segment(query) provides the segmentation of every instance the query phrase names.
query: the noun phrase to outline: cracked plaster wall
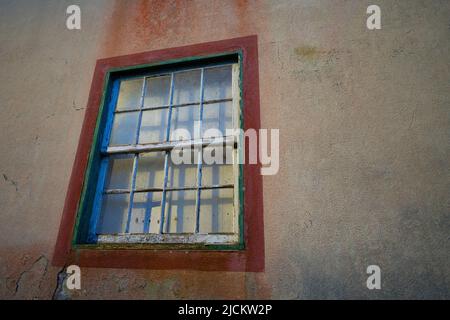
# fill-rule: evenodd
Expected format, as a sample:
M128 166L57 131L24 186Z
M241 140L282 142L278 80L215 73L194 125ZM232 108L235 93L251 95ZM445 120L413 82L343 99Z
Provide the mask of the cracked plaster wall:
M72 1L18 1L0 0L0 145L2 149L0 167L0 296L5 299L149 298L450 298L449 246L449 150L450 2L442 0L360 1L341 0L255 1L78 1L82 10L82 31L68 31L65 27L65 9ZM82 269L82 290L70 293L61 286L64 279L59 270L50 264L95 62L99 58L250 35L258 34L262 127L281 129L280 171L278 175L264 178L264 192L266 251L266 272L256 274L218 272ZM382 267L383 290L376 292L365 289L365 267L376 263ZM368 31L365 27L366 7L376 3L382 8L382 31Z

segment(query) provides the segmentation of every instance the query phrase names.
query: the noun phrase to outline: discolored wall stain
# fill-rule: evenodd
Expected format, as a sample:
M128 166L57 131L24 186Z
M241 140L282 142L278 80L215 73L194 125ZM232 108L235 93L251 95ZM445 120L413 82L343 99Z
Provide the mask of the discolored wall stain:
M296 47L294 50L295 53L298 57L308 59L314 59L320 56L323 52L319 51L316 47L308 46L303 46L299 47Z
M151 48L158 48L162 38L167 38L174 34L178 34L177 30L190 29L190 24L194 22L191 7L188 2L177 0L162 1L158 0L139 0L135 1L115 0L113 3L112 15L106 20L106 29L104 43L101 49L101 56L106 57L117 55L124 53L136 52Z
M267 22L258 13L266 8L264 1L234 0L227 1L215 0L208 1L158 0L138 0L134 1L120 0L113 0L111 14L106 16L104 37L99 53L101 57L108 57L153 49L160 49L190 43L190 39L194 39L199 37L212 40L217 40L254 34L264 29ZM222 34L218 37L212 37L213 33Z

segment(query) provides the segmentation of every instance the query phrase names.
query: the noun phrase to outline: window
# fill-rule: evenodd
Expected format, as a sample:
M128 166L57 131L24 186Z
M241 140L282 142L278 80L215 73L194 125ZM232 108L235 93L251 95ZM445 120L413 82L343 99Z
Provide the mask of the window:
M107 117L97 134L102 135L100 150L96 150L100 164L96 184L89 220L87 243L109 244L116 244L237 245L240 241L239 198L240 194L239 165L237 160L239 156L239 132L240 124L240 108L239 67L237 54L212 60L200 60L190 64L176 64L132 73L118 74L116 78L111 80Z
M256 36L244 37L139 53L97 60L76 155L67 191L60 227L52 261L55 266L75 264L84 267L166 269L186 269L212 271L239 271L260 272L264 270L264 227L262 178L259 164L241 163L246 158L243 135L228 134L222 129L234 128L258 130L260 125L258 58L258 44ZM169 150L181 144L190 147L180 154L194 158L202 149L204 157L211 150L222 150L233 159L229 164L220 165L202 162L200 180L198 163L174 165ZM212 128L220 129L209 138L201 139L195 134ZM189 139L183 134L173 134L177 127L195 135ZM233 213L232 220L222 213Z

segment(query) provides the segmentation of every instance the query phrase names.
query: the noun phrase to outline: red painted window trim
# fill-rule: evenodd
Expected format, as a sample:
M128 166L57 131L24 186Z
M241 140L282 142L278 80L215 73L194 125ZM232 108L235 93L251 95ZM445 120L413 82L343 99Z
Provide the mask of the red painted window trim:
M168 60L230 52L241 51L243 60L243 101L244 129L260 129L260 121L258 58L257 35L245 37L128 55L97 60L77 151L67 192L56 245L52 262L57 266L76 264L82 267L134 268L157 269L186 269L216 271L237 271L260 272L264 271L264 238L262 177L260 173L260 164L252 165L244 164L244 233L245 249L237 251L173 250L117 249L92 249L72 247L72 240L78 207L99 109L102 97L105 75L111 68L134 66Z

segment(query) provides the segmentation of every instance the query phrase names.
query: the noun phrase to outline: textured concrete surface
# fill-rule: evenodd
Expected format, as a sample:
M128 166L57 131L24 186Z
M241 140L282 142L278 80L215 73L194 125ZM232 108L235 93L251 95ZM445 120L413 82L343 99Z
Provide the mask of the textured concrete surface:
M0 0L0 142L3 156L0 165L0 297L5 299L148 298L278 298L299 299L322 298L450 298L449 120L450 94L450 2L445 0L359 1L355 0L239 1L77 1L82 11L82 31L70 31L65 28L66 10L71 1L50 1ZM264 194L266 249L266 271L262 273L82 269L82 290L70 293L57 285L59 269L50 264L96 59L113 56L243 36L258 34L262 128L280 128L281 159L279 175L264 177ZM372 292L366 288L366 266L376 264L382 268L382 290ZM369 4L379 4L382 12L382 30L366 30L366 9Z

